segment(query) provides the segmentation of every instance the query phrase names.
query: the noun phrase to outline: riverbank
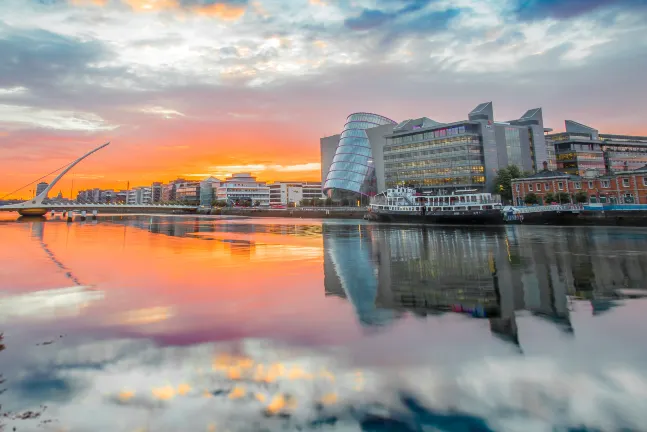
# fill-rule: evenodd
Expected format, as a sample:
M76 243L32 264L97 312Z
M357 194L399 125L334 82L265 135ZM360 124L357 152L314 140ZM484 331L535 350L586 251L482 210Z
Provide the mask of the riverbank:
M522 220L512 221L506 222L511 224L536 225L575 226L622 226L647 227L647 211L640 210L632 211L594 211L584 210L578 213L564 212L563 213L551 212L536 213L524 214Z
M334 219L362 219L366 213L366 209L349 207L350 208L300 208L278 209L240 208L213 209L208 212L198 210L199 214L224 215L229 215L253 217L301 218Z

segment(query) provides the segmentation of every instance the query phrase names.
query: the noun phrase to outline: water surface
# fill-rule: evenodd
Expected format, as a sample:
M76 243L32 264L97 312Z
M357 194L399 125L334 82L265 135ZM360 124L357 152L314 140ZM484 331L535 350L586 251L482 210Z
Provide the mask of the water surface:
M16 220L12 214L0 218L0 333L4 333L0 355L0 424L19 430L114 431L328 430L463 431L644 430L647 423L647 322L645 315L647 288L647 230L627 228L569 228L530 226L484 228L370 224L365 222L297 219L257 219L180 216L105 216L96 221L66 223L59 220Z

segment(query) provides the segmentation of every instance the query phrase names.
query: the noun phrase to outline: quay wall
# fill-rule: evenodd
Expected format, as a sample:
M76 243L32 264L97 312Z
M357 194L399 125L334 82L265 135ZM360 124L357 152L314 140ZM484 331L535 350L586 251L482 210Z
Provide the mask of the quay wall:
M341 219L362 219L366 213L366 209L350 207L351 208L300 208L278 209L239 208L235 209L228 208L222 209L214 209L204 212L206 214L211 214L232 215L252 217L270 217L293 218L300 218ZM199 210L198 213L204 213Z
M640 227L647 226L647 210L628 210L596 211L585 210L578 213L573 213L567 212L563 213L549 212L524 214L522 222L515 223L537 225L562 225L585 226L633 226Z

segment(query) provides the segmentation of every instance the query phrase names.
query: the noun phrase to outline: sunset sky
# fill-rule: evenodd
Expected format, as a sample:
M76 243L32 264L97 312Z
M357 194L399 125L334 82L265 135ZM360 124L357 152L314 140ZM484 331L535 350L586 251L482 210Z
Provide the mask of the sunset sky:
M122 188L181 177L199 179L211 175L220 176L248 170L264 180L319 180L319 138L341 132L347 114L358 111L376 112L398 121L425 115L440 122L462 120L477 103L492 100L498 121L519 118L528 108L543 107L546 126L562 131L564 119L572 119L610 133L646 134L647 0L0 0L0 197L61 166L108 140L112 144L75 168L59 187L67 197L74 178L74 190L97 187ZM28 190L14 196L28 197Z

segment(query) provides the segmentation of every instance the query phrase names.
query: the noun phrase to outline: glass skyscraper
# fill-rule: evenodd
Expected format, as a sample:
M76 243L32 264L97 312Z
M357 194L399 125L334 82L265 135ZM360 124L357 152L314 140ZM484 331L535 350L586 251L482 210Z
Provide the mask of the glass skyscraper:
M374 161L370 142L366 130L375 127L390 124L396 125L394 121L379 115L367 113L355 113L348 116L344 129L340 137L333 161L326 177L323 189L325 194L330 190L339 190L357 193L362 195L373 196L378 192Z

